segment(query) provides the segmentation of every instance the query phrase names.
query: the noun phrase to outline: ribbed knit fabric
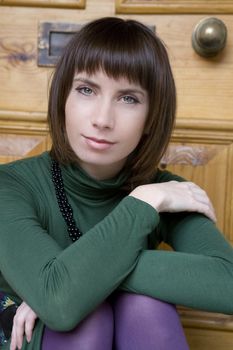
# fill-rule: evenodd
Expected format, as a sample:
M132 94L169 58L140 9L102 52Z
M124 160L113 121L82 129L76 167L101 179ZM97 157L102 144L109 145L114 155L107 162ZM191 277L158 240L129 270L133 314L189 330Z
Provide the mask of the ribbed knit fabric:
M75 221L85 235L73 245L70 241L65 223L59 210L50 173L51 161L49 153L44 153L40 156L0 166L0 290L6 293L17 302L24 300L35 310L39 317L30 345L25 343L23 349L30 350L39 350L42 331L44 323L53 330L66 331L75 327L83 318L89 314L117 288L135 293L148 295L169 302L212 311L233 313L233 250L211 221L199 214L159 214L148 204L129 196L120 189L126 175L122 173L112 180L104 181L97 181L91 178L82 170L75 166L62 167L65 189L74 212ZM156 244L162 239L172 245L176 252L169 252L154 250L146 250L149 234L151 243ZM154 182L161 182L180 179L167 172L158 171Z

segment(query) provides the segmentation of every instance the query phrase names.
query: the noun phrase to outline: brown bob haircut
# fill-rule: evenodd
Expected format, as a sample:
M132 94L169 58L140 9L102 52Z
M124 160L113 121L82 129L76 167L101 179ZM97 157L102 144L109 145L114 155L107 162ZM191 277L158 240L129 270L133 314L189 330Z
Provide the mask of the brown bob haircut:
M125 20L114 17L105 17L91 22L86 25L72 37L58 63L52 79L49 98L48 119L52 141L51 155L63 165L77 163L78 159L69 144L65 128L65 104L70 91L75 73L84 71L90 75L101 69L110 77L116 79L123 77L130 81L138 84L148 92L149 100L149 110L143 135L137 147L129 157L125 166L129 173L127 185L130 190L139 184L147 183L153 177L170 139L175 119L176 103L176 89L166 49L163 43L150 28L134 20Z

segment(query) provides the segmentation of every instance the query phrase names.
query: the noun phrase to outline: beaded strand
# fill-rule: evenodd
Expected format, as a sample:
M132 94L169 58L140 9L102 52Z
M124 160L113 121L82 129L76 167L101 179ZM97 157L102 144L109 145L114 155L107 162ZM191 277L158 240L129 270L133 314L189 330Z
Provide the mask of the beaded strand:
M73 242L77 241L82 235L81 231L79 229L76 225L75 221L73 217L73 210L68 200L67 196L65 192L64 184L62 176L62 173L58 162L53 159L52 160L52 165L51 169L52 175L52 180L54 184L57 199L60 210L61 213L66 223L68 233L72 241Z

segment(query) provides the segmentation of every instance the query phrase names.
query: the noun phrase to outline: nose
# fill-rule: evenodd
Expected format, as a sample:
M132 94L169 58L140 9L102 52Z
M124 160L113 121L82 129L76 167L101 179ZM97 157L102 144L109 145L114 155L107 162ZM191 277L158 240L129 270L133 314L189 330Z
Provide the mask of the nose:
M114 108L111 101L105 101L101 100L101 101L98 105L92 116L92 125L100 129L111 129L114 127L115 121L114 112Z

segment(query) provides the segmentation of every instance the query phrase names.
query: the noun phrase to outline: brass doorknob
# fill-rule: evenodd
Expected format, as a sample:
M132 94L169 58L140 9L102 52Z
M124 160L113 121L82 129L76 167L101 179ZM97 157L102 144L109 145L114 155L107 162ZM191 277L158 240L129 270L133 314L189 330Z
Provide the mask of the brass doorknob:
M227 34L227 29L225 24L218 18L211 17L209 18L205 18L200 21L195 27L192 34L192 45L195 51L200 55L206 57L210 57L215 56L221 51L222 51L226 44Z

